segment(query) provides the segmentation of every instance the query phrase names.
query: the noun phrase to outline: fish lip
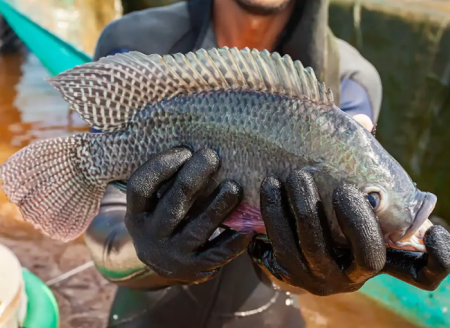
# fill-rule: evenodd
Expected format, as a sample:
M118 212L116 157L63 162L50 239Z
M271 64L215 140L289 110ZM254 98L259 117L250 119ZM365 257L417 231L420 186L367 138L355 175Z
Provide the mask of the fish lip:
M426 253L427 251L425 246L422 241L418 238L414 239L414 234L410 239L409 241L405 242L400 241L394 242L390 239L389 238L386 242L387 246L388 246L395 249L399 249L404 251L408 251Z
M435 207L437 202L437 196L431 193L427 192L423 192L422 195L423 195L422 200L416 207L418 207L413 223L405 232L404 235L396 240L392 240L395 242L407 240L413 236L417 231L425 222L428 219Z

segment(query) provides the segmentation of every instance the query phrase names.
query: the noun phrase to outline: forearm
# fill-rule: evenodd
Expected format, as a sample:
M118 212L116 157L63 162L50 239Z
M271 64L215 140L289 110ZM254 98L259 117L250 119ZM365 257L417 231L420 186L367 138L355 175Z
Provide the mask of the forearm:
M168 280L161 277L151 270L138 259L133 243L127 231L123 221L126 210L126 204L125 195L115 188L110 186L107 190L102 201L99 213L93 221L86 232L85 239L86 244L90 251L93 260L100 273L108 280L118 285L141 289L158 289L167 287L173 284Z

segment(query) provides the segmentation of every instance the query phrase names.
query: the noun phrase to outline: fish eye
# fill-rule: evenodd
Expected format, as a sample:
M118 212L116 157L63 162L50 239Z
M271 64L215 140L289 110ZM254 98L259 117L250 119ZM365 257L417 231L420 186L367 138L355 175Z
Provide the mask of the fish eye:
M369 193L368 194L368 199L370 203L373 208L373 209L377 209L380 203L381 198L379 193L377 192L371 192Z

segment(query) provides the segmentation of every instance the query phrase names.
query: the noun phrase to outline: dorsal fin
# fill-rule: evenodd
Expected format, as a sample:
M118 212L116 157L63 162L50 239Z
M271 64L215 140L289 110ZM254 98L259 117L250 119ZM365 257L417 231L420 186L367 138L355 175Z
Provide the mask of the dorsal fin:
M282 57L277 53L271 53L264 51L223 47L219 49L214 48L207 51L203 49L185 54L165 55L145 55L139 52L132 52L105 57L97 61L80 65L48 80L61 93L63 97L92 127L108 132L124 129L145 106L177 95L203 91L209 91L223 89L237 89L272 92L324 104L333 105L333 94L324 84L319 82L311 68L304 68L299 61L294 61L287 55Z

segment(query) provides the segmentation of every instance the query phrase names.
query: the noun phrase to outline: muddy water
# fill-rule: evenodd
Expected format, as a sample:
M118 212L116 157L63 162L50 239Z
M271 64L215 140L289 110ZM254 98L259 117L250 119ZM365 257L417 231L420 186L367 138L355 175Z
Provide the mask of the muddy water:
M87 126L74 114L69 113L66 103L62 101L57 92L48 85L44 78L48 77L45 70L33 55L5 56L0 58L0 162L6 160L11 154L35 140L65 135L86 130ZM44 281L48 281L90 261L89 254L81 240L66 244L59 243L42 236L27 224L20 221L20 215L15 206L8 203L2 192L0 198L0 242L11 248L18 256L22 264L40 277ZM358 294L341 295L325 298L318 298L304 293L299 299L303 315L311 328L357 328L361 327L402 328L415 327ZM100 276L94 268L90 267L82 272L57 284L52 286L61 310L61 328L104 327L108 316L108 311L115 288Z
M0 58L0 162L4 162L12 153L27 145L31 140L60 136L87 129L86 124L74 115L69 113L68 108L54 89L44 81L48 74L33 55L25 56L5 56ZM90 261L88 251L80 241L64 244L52 241L36 232L33 228L21 221L16 207L7 201L5 195L0 193L0 242L13 250L23 265L36 274L44 281L48 281L64 273ZM108 310L115 287L106 282L92 266L76 276L56 284L52 287L60 307L61 315L61 328L95 328L104 326L107 318Z

